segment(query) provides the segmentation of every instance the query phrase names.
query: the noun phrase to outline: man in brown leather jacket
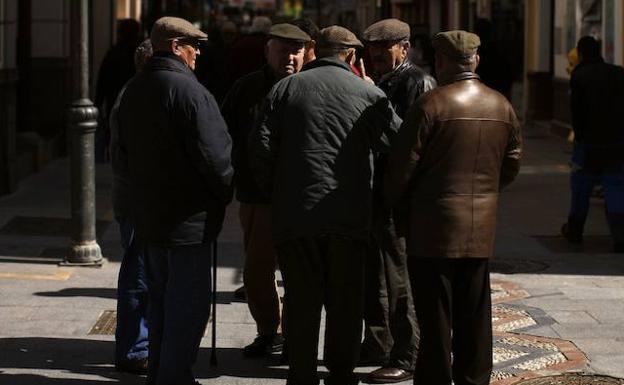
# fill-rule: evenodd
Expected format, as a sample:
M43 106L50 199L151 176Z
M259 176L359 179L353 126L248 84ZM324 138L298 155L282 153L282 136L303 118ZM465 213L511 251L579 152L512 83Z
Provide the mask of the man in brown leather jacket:
M420 98L410 109L392 149L385 182L387 198L392 205L400 201L408 208L394 211L407 213L407 218L398 221L399 230L407 228L406 236L409 271L421 337L414 378L416 383L443 385L488 385L492 368L492 337L488 258L492 256L496 223L497 202L500 189L510 183L518 173L521 150L520 126L513 109L504 96L482 84L474 73L479 61L477 50L480 42L478 36L464 31L449 31L435 35L432 42L436 52L436 71L439 77L439 87Z

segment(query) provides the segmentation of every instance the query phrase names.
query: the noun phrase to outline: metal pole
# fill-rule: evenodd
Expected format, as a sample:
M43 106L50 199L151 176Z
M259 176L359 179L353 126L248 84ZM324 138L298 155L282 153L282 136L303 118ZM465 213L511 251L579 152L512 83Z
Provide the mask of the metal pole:
M102 264L102 256L100 248L96 241L95 216L95 172L94 149L94 136L97 125L97 119L98 111L89 98L88 11L89 0L71 0L70 41L71 46L72 100L67 112L68 133L71 137L70 159L71 167L71 210L72 224L71 245L65 259L64 265L97 266Z

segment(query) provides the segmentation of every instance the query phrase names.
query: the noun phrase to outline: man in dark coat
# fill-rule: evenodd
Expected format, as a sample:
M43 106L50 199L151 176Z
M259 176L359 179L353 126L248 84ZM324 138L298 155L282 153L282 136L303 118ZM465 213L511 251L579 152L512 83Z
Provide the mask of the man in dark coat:
M184 19L164 17L155 22L150 38L155 53L142 72L129 83L120 102L119 115L119 135L120 151L126 152L132 214L138 238L146 251L149 294L148 324L149 328L149 363L147 383L156 385L193 384L192 369L210 312L211 264L211 245L221 229L226 205L231 197L230 184L233 172L230 160L231 140L214 98L197 80L193 73L200 40L207 36Z
M372 161L371 150L385 152L400 122L383 92L351 72L350 66L355 60L355 48L362 45L353 33L341 27L333 26L321 30L317 46L318 59L305 66L301 73L290 76L278 82L267 96L264 114L260 124L250 137L251 163L259 179L260 186L270 194L273 223L273 235L286 291L285 304L289 366L288 384L296 385L318 384L317 355L321 312L323 305L327 313L324 361L330 373L324 383L346 385L358 383L353 371L358 359L362 327L365 252L370 228Z
M378 383L388 383L399 382L411 378L414 367L418 342L418 330L409 281L404 240L397 237L391 211L383 204L382 192L383 176L387 161L387 155L379 154L376 159L373 192L373 234L368 255L366 274L367 280L365 299L365 333L360 360L360 364L375 364L383 366L368 375L369 380ZM436 81L408 59L410 31L409 25L397 19L384 19L369 26L363 34L374 74L378 81L377 85L385 92L399 116L403 119L407 111L418 97L436 86Z
M518 173L521 154L520 126L513 109L504 96L482 84L474 72L478 64L479 36L463 31L450 31L436 34L432 42L436 52L436 72L439 77L439 87L424 95L411 107L392 148L385 179L387 198L392 205L404 197L408 206L395 211L395 215L405 213L407 226L400 230L406 237L409 271L420 332L420 344L414 376L414 383L444 385L489 385L492 366L492 341L491 308L488 261L493 252L499 191L513 180Z
M572 73L570 82L572 122L575 139L572 159L571 188L571 205L567 223L562 227L562 233L570 242L577 243L582 242L584 224L589 210L590 195L595 185L602 185L605 199L607 218L614 243L614 252L624 252L624 116L621 111L624 98L624 68L605 63L600 54L600 44L593 37L585 36L578 41L577 48L580 61Z
M296 26L289 24L278 24L271 27L268 43L265 50L268 64L260 70L242 77L233 85L222 106L222 112L233 140L233 161L235 169L235 179L236 197L240 204L239 216L244 234L244 244L246 255L243 277L249 309L256 323L258 335L254 342L244 348L244 355L248 357L262 356L281 350L283 338L278 333L281 321L280 301L275 278L277 259L272 240L271 228L270 199L260 191L250 168L248 152L248 139L250 131L259 117L263 101L271 88L278 80L300 71L304 61L304 46L311 38Z

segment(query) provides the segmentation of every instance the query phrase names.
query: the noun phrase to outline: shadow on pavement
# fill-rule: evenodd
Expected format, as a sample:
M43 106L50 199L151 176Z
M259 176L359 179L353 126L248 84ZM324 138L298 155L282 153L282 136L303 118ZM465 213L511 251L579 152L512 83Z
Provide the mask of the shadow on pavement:
M128 384L144 384L144 378L116 372L113 365L114 341L91 340L87 339L27 337L25 338L0 338L0 384L22 385L99 384L109 383ZM269 360L248 360L243 358L241 350L232 348L217 348L218 366L213 367L209 365L211 350L203 347L199 353L198 360L194 370L196 377L200 380L224 376L244 378L287 379L287 368L272 366L278 364L276 355ZM26 371L31 373L7 373L7 370Z
M93 297L109 299L117 299L117 290L114 288L66 288L58 291L41 292L37 292L33 294L37 296L50 297Z

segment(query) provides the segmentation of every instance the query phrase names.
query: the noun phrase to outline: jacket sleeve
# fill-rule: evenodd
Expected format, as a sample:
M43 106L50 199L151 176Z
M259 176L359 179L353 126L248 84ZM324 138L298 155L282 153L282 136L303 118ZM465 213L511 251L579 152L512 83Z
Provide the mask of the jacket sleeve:
M370 107L363 113L363 117L367 124L369 132L371 144L373 151L380 153L388 153L392 143L400 127L402 120L397 114L388 98L382 97L371 107Z
M219 199L226 203L230 201L232 196L231 181L232 183L233 169L231 163L231 152L232 142L224 120L220 113L215 99L207 91L193 103L191 112L190 127L186 130L185 141L185 146L193 163L206 182L211 192Z
M393 143L389 158L388 164L384 178L384 193L386 204L393 208L400 201L406 190L418 166L429 136L431 132L431 124L426 114L420 106L416 103L410 110L406 119L401 126L398 134Z
M574 132L575 140L582 141L585 130L586 115L587 108L583 102L584 97L583 96L582 88L579 83L578 78L578 72L576 68L572 73L570 81L570 103L572 126Z
M274 169L278 149L279 137L279 133L275 103L275 92L273 89L265 99L258 119L250 133L248 140L248 144L250 168L263 195L270 200L272 190Z
M502 164L500 176L500 189L502 189L511 183L517 175L519 171L522 154L522 137L520 124L512 108L510 106L511 122L511 129Z

